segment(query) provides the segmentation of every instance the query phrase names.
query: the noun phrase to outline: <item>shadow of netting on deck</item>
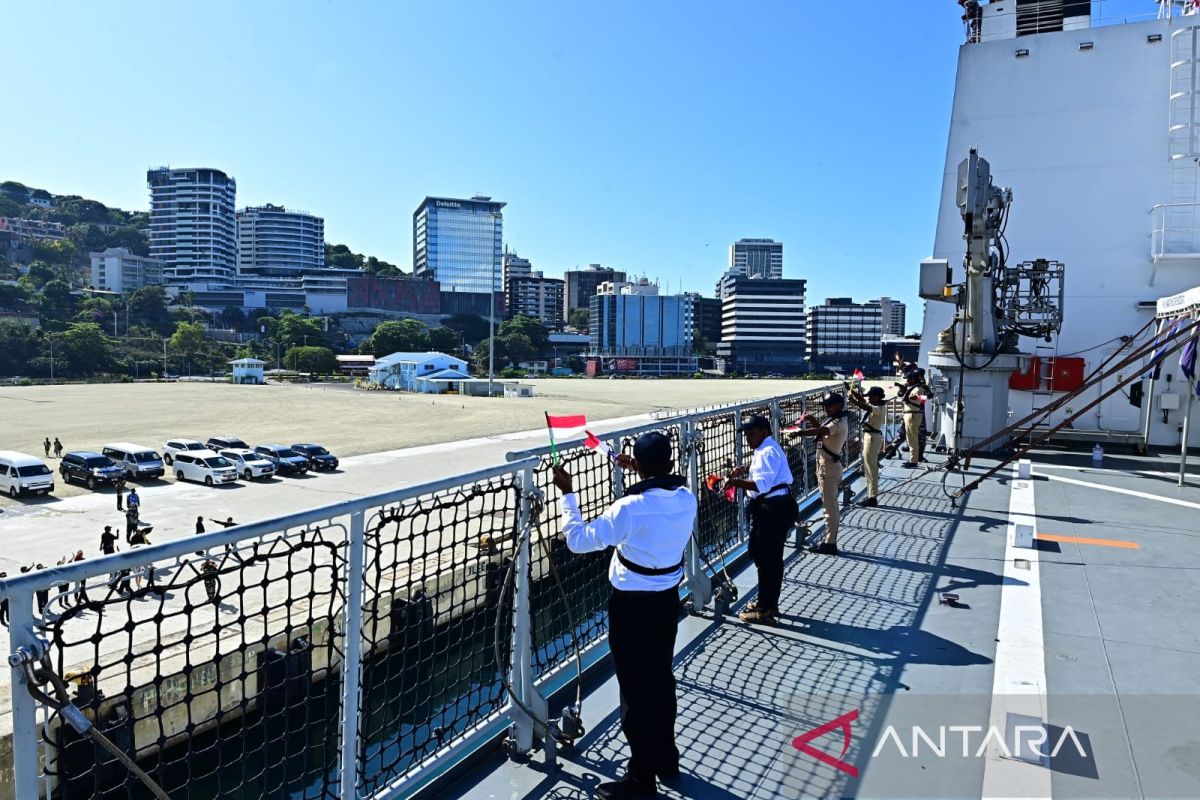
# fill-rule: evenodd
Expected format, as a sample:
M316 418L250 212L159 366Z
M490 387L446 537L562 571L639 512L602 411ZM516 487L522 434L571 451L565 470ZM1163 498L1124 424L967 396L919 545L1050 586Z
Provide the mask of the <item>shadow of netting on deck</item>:
M496 612L506 568L514 553L520 495L518 483L512 475L437 492L378 510L366 518L362 690L359 757L364 791L372 791L407 772L471 726L498 711L504 700L495 656ZM503 669L507 670L511 628L506 620L500 632Z
M54 588L39 626L50 642L54 669L74 684L73 700L119 748L133 755L172 798L255 797L290 793L305 797L336 797L330 775L337 759L339 699L333 680L343 655L335 626L343 611L346 529L341 519L324 525L292 530L172 560L151 561L138 568ZM114 757L73 732L55 713L43 729L46 772L58 798L138 798L150 795Z
M790 744L795 737L857 708L860 716L854 723L856 731L871 724L887 681L888 665L874 659L840 652L818 644L798 641L767 629L721 624L702 635L676 662L678 714L675 728L683 772L711 787L713 796L754 797L845 797L848 776L809 757L802 757ZM618 774L629 756L618 718L613 720L582 753L583 760L606 774ZM852 763L865 756L858 736L844 759ZM675 796L669 786L663 786L664 795ZM828 749L825 741L815 744L820 749ZM841 740L831 748L836 755Z

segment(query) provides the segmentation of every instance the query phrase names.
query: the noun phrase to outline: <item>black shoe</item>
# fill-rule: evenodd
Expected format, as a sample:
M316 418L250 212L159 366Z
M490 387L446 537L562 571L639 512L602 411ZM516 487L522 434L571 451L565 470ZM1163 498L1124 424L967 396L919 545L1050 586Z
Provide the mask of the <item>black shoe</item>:
M620 781L601 783L597 788L596 797L602 800L619 800L626 798L658 797L656 785L652 782L638 781L627 776Z
M839 551L836 545L831 543L821 543L809 549L811 553L826 555L838 555Z
M914 469L918 467L918 464L910 462L904 462L900 467L907 469Z
M878 501L876 497L871 497L862 501L859 506L863 508L870 508L878 506Z
M673 781L679 779L681 773L678 764L671 769L664 771L660 771L655 774L660 781Z

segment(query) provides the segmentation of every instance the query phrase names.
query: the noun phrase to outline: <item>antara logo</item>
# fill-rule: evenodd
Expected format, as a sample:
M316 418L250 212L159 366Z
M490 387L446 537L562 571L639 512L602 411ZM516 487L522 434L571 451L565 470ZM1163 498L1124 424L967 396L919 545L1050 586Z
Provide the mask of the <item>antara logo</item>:
M859 717L859 709L854 710L822 725L795 738L792 743L793 747L802 752L829 766L833 767L855 778L859 777L859 770L854 766L842 760L849 749L852 737L851 723ZM839 729L843 732L843 744L840 755L836 758L811 746L808 742L821 737L830 732Z

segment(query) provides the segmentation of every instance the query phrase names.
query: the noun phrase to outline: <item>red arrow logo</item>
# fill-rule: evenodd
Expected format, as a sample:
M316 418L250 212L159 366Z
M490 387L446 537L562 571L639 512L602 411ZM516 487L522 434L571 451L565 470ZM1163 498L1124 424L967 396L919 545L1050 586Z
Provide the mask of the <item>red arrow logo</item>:
M793 740L792 745L801 752L811 756L821 762L842 771L855 778L859 776L858 768L840 759L847 753L850 746L852 733L851 728L851 723L858 718L860 710L856 709L797 737ZM816 749L808 743L836 729L841 729L844 736L842 751L837 758Z

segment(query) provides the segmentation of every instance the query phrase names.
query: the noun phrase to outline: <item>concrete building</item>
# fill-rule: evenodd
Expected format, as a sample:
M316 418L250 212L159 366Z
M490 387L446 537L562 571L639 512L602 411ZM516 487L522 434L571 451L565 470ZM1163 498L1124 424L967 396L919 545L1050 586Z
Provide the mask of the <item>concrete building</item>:
M903 302L886 297L882 297L877 300L871 301L880 305L881 309L882 335L905 337L906 315L906 306Z
M735 274L768 279L781 279L783 275L783 243L763 238L742 238L730 246L729 271Z
M236 181L220 170L208 168L162 168L148 170L147 177L151 198L149 237L150 256L163 262L165 283L197 291L231 288L235 283L237 262L236 217L235 213Z
M263 206L245 208L237 213L237 270L239 276L256 275L289 276L322 269L326 266L325 255L324 222L321 217L268 204Z
M161 285L163 281L163 264L160 260L135 255L125 248L109 248L101 252L94 252L89 254L91 265L91 285L97 289L107 290L121 294L135 291L150 285Z
M564 309L564 318L569 319L572 312L578 309L590 309L590 299L596 294L600 284L607 282L624 282L628 278L624 271L603 267L599 264L590 264L586 269L565 271L564 276L565 286Z
M260 385L264 383L264 371L265 361L258 359L248 357L228 361L232 371L232 382L236 384L249 384Z
M703 297L698 293L686 293L692 298L693 310L693 328L694 334L702 336L707 345L710 352L715 352L717 343L721 341L722 313L722 304L720 299L716 298Z
M563 279L547 278L539 271L526 275L513 275L507 279L505 289L506 311L510 318L522 314L539 320L550 330L560 330L566 322L563 316L565 286Z
M66 238L66 229L65 224L34 219L10 217L0 217L0 233L6 233L16 237L22 237L32 239L38 239L61 240Z
M696 369L697 359L693 351L692 298L686 295L665 296L646 292L617 291L598 294L592 298L590 310L588 372L593 376L610 372L624 372L660 375L693 373Z
M502 277L503 285L507 287L509 279L515 277L528 277L533 274L532 263L529 259L523 258L514 252L506 250L502 257Z
M810 307L807 322L807 349L810 366L815 369L830 368L848 372L857 368L874 369L878 367L881 355L882 317L879 302L856 303L850 298L827 298L824 304Z
M436 352L397 352L376 359L368 371L369 382L390 389L423 393L442 393L449 390L453 384L470 379L467 362L453 356Z
M422 315L435 315L441 313L440 284L436 281L405 277L382 277L369 274L360 274L347 278L347 307L356 311L375 310Z
M722 332L717 355L724 360L726 370L741 373L796 375L805 372L806 346L805 279L765 279L726 273L718 290L722 301Z

